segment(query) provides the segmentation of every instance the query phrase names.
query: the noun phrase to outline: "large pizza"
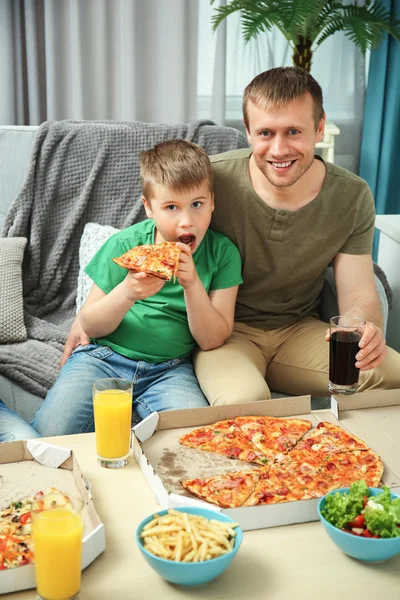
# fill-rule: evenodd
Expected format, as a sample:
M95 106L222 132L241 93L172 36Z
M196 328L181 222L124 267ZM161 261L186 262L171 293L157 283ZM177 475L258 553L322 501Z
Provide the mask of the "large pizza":
M160 244L148 244L135 247L126 252L119 257L113 259L114 262L120 266L136 272L144 272L152 276L167 280L175 279L176 273L178 269L179 259L181 251L175 242L164 242Z
M310 421L292 418L276 418L265 416L245 416L219 422L191 431L180 438L180 443L186 446L257 464L258 468L246 469L206 478L197 478L181 481L183 487L195 496L219 506L231 508L269 504L320 497L332 490L348 486L355 481L363 479L369 487L379 487L383 473L383 464L379 456L369 448L365 442L336 425L321 421L314 430Z

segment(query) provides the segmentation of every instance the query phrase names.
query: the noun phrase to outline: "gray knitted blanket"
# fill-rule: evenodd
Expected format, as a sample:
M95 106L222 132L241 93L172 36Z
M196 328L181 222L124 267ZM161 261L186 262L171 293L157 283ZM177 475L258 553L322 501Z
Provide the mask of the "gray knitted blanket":
M209 155L248 146L246 138L234 128L220 127L209 121L198 121L183 125L150 124L138 122L62 121L42 123L37 133L24 185L12 204L6 218L2 235L8 237L26 237L28 241L23 266L24 306L28 339L21 343L0 345L0 373L16 382L23 388L43 398L58 376L59 364L67 334L74 318L77 281L79 265L78 256L81 235L85 224L91 222L122 228L146 218L142 207L138 157L140 152L168 139L185 138L202 145Z

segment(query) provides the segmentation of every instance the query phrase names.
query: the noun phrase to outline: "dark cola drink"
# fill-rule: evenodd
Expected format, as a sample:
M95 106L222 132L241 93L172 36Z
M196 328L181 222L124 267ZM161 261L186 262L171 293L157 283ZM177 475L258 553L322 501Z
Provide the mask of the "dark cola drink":
M335 387L335 391L340 392L340 387L343 386L343 393L349 392L353 391L353 387L357 387L359 375L359 369L355 367L356 355L359 350L358 344L361 338L361 334L356 331L336 331L331 334L330 345L330 358L329 381Z

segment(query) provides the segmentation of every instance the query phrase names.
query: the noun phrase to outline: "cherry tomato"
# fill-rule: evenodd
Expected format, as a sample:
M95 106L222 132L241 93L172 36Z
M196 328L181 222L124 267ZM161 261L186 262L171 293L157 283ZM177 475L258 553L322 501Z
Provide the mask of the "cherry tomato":
M357 516L350 522L349 523L350 527L361 528L363 528L365 525L365 519L364 515L361 514Z

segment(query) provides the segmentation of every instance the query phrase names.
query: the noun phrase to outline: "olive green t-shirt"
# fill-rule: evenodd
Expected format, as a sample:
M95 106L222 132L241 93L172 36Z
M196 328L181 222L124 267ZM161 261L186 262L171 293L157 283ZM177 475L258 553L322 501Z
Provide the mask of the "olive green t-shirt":
M97 344L108 346L122 355L133 359L156 363L189 355L197 345L189 329L183 289L179 282L166 281L159 293L145 299L136 301L124 317L117 329L109 335L94 340ZM228 238L221 234L208 229L200 245L192 255L197 271L206 291L229 288L241 284L241 263L239 251ZM124 280L128 271L113 262L112 258L119 256L135 246L154 243L155 226L153 220L147 219L115 234L105 243L84 270L104 293L108 293Z
M242 274L244 283L240 286L236 305L235 320L258 328L273 329L292 324L304 317L317 314L326 268L337 253L362 255L371 253L375 214L374 201L366 181L338 166L326 162L326 177L319 194L309 204L294 212L270 207L257 195L252 186L249 175L249 160L252 149L242 149L210 157L214 178L215 204L211 227L229 237L239 249L243 264Z

